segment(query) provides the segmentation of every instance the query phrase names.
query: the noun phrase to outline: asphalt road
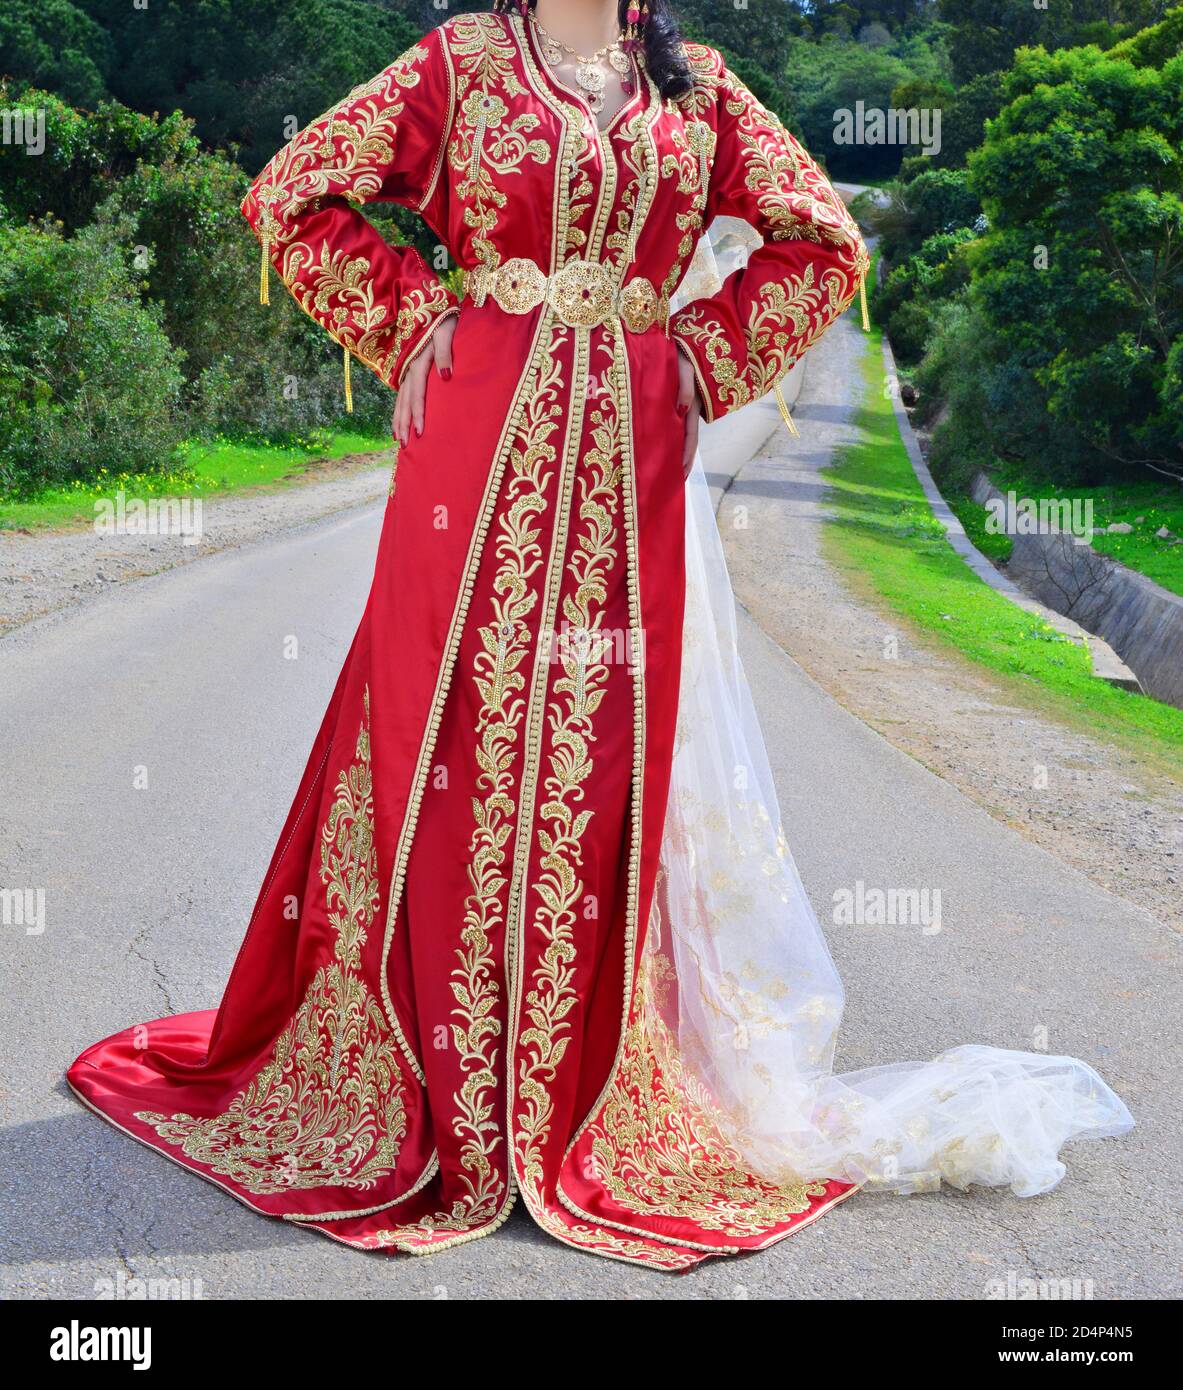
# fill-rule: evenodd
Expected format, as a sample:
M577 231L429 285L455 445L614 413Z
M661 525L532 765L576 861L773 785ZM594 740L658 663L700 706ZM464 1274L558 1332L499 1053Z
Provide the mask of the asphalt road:
M426 1260L362 1254L258 1216L102 1123L72 1100L61 1071L85 1044L138 1020L215 1004L369 584L381 511L373 506L118 589L76 611L26 627L0 643L0 884L45 889L46 930L3 929L3 1218L2 1296L87 1296L122 1273L198 1281L204 1297L986 1298L1009 1278L1075 1280L1096 1299L1180 1295L1177 938L1005 828L840 708L746 617L740 642L765 724L791 842L815 906L828 922L835 890L856 885L941 887L943 930L931 936L913 927L833 927L831 941L849 991L840 1067L931 1055L961 1041L1028 1047L1043 1029L1049 1051L1073 1053L1095 1064L1128 1102L1140 1126L1130 1138L1075 1147L1067 1180L1052 1195L1025 1201L997 1192L908 1198L860 1195L769 1252L671 1277L581 1255L546 1238L519 1212L496 1236Z

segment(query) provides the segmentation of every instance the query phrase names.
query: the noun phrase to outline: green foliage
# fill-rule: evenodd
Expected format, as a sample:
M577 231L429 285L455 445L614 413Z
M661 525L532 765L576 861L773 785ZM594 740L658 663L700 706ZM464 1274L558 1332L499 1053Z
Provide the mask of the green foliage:
M141 301L138 284L115 227L93 228L67 240L58 224L45 224L0 228L0 492L19 495L46 485L106 472L155 471L171 462L180 437L177 409L181 384L180 356L161 328L159 311Z
M331 429L343 413L341 351L283 295L268 310L258 306L258 247L243 223L238 206L248 184L244 172L222 155L204 151L188 120L178 113L158 121L109 102L88 116L41 92L11 89L7 100L46 111L47 136L45 154L31 159L14 146L0 149L0 200L14 225L26 218L38 219L25 234L37 237L43 219L54 216L52 241L68 259L76 240L100 246L136 274L126 282L170 347L180 389L170 395L169 414L182 413L186 432L200 437L228 433L281 441ZM59 402L56 385L50 398L38 392L25 402L32 412L22 455L4 472L4 489L55 479L62 473L61 422L49 429ZM389 422L390 393L365 369L354 372L355 425L383 431ZM109 445L96 439L94 448L75 448L67 473L113 467ZM36 364L24 362L23 367L44 384L58 378L37 376ZM149 429L142 438L159 443L160 433Z
M305 126L358 82L368 79L418 39L423 29L396 8L363 0L156 0L141 10L124 0L78 0L79 6L107 32L115 55L109 79L112 96L140 112L184 110L195 122L198 135L207 145L236 147L247 171L254 173L294 132L288 123Z
M941 136L940 149L930 155L906 155L901 165L900 176L907 181L932 168L964 169L969 153L980 145L985 135L986 122L997 115L1002 106L1002 74L994 72L977 76L968 83L940 100L941 120Z
M0 145L0 199L13 219L37 219L52 215L71 233L87 225L97 207L137 166L196 159L201 151L190 122L178 113L162 119L143 116L113 102L103 102L92 115L75 109L55 95L15 82L0 82L0 107L43 111L45 115L45 150L34 158L17 145Z
M1021 52L1003 85L1007 103L969 167L991 225L976 260L972 295L1003 355L1024 376L1027 390L1041 401L1044 418L1019 447L1046 460L1057 476L1087 479L1115 466L1153 465L1183 475L1183 408L1179 388L1183 300L1183 58L1171 58L1163 68L1142 67L1092 46L1050 54L1040 49Z
M1176 8L1169 11L1159 23L1138 32L1109 49L1110 57L1128 59L1137 67L1163 67L1170 59L1183 53L1183 8Z
M968 283L970 274L968 258L961 251L976 240L976 232L962 225L951 231L942 231L927 238L913 255L889 272L880 282L873 297L877 321L885 323L896 355L909 364L921 358L934 330L935 317L941 301L954 295Z
M870 220L881 241L882 252L893 264L915 253L926 240L935 234L976 226L981 215L981 208L966 171L935 168L928 166L907 182L894 185L889 189L887 203L870 214Z
M1070 5L1050 3L1038 8L1029 0L939 0L939 14L951 27L950 50L954 77L959 86L982 74L1008 69L1016 49L1038 45L1050 50L1090 43L1111 43L1123 36L1123 29L1133 32L1161 18L1161 4L1156 0L1076 0Z
M1183 764L1183 712L1144 696L1116 689L1093 677L1087 651L979 580L939 531L901 441L890 401L879 388L882 368L878 347L869 340L864 360L863 401L855 416L856 442L824 473L831 490L822 537L824 553L856 589L904 620L918 637L938 644L1004 679L1009 696L1030 707L1110 740L1118 739L1139 756L1154 758L1176 775Z
M108 95L107 78L113 64L114 50L109 34L70 0L39 0L38 4L6 5L0 12L0 74L16 75L31 83L56 91L68 102L91 107Z
M831 176L861 181L886 178L897 170L905 150L897 145L845 144L836 142L836 112L855 111L860 101L866 109L887 110L893 108L893 93L921 81L929 91L939 84L940 73L934 61L926 72L919 72L888 47L868 47L858 43L831 43L818 47L798 38L790 42L784 79L789 123L800 133L807 147L823 162Z

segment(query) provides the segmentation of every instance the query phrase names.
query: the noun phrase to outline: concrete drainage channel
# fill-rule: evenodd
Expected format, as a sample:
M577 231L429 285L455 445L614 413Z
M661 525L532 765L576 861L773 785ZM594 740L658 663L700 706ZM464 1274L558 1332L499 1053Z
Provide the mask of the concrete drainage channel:
M1143 692L1166 703L1183 708L1183 599L1062 530L1038 534L1017 534L1012 537L1012 552L1006 569L1021 585L1060 613L1070 614L1086 628L1093 643L1100 643L1135 670ZM970 492L979 504L1006 500L984 473L977 473Z
M995 567L973 544L960 521L942 496L923 457L918 441L898 392L891 393L900 434L913 468L935 517L944 526L949 543L979 578L1019 606L1043 619L1055 630L1074 641L1088 645L1096 678L1125 689L1140 690L1165 700L1169 697L1156 693L1122 658L1103 636L1089 630L1059 609L1031 596ZM890 380L898 380L898 372L890 346L885 335L882 341L885 368ZM1175 656L1177 666L1183 666L1182 648ZM1182 688L1179 698L1168 702L1183 704ZM1028 539L1073 539L1044 537ZM1178 638L1183 644L1183 628ZM1183 616L1183 600L1179 601Z

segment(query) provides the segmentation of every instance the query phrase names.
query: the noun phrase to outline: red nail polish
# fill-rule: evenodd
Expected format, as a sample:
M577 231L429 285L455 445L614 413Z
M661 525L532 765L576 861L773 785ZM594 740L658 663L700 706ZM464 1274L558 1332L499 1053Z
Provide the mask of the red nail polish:
M444 381L450 380L452 375L452 369L449 367L440 368L439 374Z
M677 415L681 418L685 418L688 413L689 408L688 404L683 403L679 403L676 408Z

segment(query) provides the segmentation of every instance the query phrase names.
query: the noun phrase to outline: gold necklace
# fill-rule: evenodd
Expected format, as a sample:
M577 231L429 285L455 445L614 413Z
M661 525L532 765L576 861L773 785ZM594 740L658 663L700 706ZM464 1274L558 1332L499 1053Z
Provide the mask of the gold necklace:
M630 59L622 48L624 37L623 33L589 57L585 57L572 47L550 34L531 12L531 19L537 31L546 61L553 67L557 67L564 61L564 53L575 59L575 73L576 83L592 111L598 113L603 109L605 98L604 92L606 76L601 63L605 56L612 69L622 78L622 85L626 95L632 95Z

